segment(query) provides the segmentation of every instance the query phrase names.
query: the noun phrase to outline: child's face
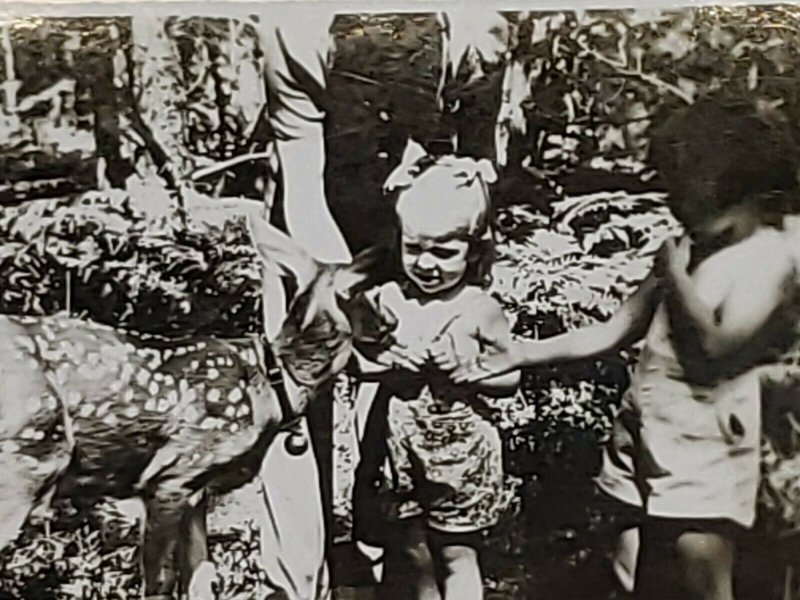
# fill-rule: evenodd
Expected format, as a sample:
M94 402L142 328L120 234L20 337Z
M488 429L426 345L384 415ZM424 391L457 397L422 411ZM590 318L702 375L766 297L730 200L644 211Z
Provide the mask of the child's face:
M431 228L415 228L404 224L402 228L401 243L401 260L404 271L408 278L425 294L432 295L446 291L456 286L464 279L468 266L469 242L452 236L437 235L435 231L424 231Z

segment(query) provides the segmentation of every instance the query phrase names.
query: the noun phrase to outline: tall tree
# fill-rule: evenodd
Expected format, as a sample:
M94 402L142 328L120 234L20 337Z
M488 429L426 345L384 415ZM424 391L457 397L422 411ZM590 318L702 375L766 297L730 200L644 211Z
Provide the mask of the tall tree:
M134 127L142 137L160 174L171 188L177 189L180 181L192 166L192 160L183 143L184 121L181 109L184 87L181 80L181 71L178 56L170 35L170 29L175 20L144 14L135 14L132 18L132 57L133 77L132 85L135 102Z

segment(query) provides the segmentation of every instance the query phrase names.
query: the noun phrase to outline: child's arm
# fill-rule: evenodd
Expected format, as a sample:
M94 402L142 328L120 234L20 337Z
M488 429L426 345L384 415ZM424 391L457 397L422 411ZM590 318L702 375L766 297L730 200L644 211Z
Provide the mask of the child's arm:
M687 269L691 245L687 237L678 244L668 241L665 286L669 294L669 305L673 313L673 320L679 327L682 320L686 326L682 333L693 334L695 351L700 353L696 358L706 361L725 360L725 357L741 349L761 333L786 300L786 284L792 274L792 264L778 243L772 248L764 246L750 256L746 262L736 266L738 272L719 306L709 306L699 295Z
M478 344L478 354L484 353L485 349L482 340L487 337L497 340L501 343L509 344L513 343L511 336L510 326L499 304L487 296L485 306L480 307L481 314L478 319L478 324L476 328L474 337ZM491 376L477 383L480 393L502 396L512 394L520 384L520 373L517 369L507 372Z
M483 341L491 350L466 363L456 366L453 371L453 381L465 383L479 381L526 366L580 359L607 353L643 336L652 319L659 297L659 284L655 273L651 272L632 296L626 301L609 321L593 325L574 331L543 340L509 341L484 338Z
M398 324L397 317L391 307L384 301L383 290L387 288L388 284L364 294L364 300L371 304L371 309L379 313L387 327L391 328L390 332L383 334L380 339L366 339L362 337L354 336L354 352L360 372L366 375L377 375L398 368L417 372L425 362L424 358L397 341L393 333Z
M480 296L455 313L433 339L429 351L429 357L433 365L442 372L449 374L461 364L485 351L482 343L484 339L496 340L496 343L510 344L511 340L509 324L499 304L489 296ZM480 381L477 391L487 394L507 395L513 393L519 385L519 375L518 370L486 378Z
M544 340L533 340L517 342L524 365L530 365L577 360L604 354L617 350L627 342L631 342L642 337L651 321L656 305L658 282L655 275L651 274L638 289L618 310L609 320Z

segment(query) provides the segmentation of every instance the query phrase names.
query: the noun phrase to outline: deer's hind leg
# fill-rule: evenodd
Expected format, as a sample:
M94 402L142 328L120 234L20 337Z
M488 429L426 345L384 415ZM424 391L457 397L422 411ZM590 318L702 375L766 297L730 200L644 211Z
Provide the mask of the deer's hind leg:
M37 503L37 499L40 495L40 485L45 481L37 481L35 465L30 464L34 457L21 456L3 452L0 456L0 473L3 483L0 487L0 551L13 543L18 536ZM45 493L44 497L49 499L51 493Z

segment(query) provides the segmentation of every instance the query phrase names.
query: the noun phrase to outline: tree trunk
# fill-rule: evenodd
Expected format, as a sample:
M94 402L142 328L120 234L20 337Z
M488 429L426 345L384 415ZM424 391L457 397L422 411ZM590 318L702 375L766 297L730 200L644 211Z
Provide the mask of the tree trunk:
M144 140L153 161L160 174L171 188L178 189L180 180L193 168L191 158L183 143L184 120L179 104L182 85L180 67L177 53L169 35L169 19L144 15L133 15L132 20L132 47L134 111L133 126Z

